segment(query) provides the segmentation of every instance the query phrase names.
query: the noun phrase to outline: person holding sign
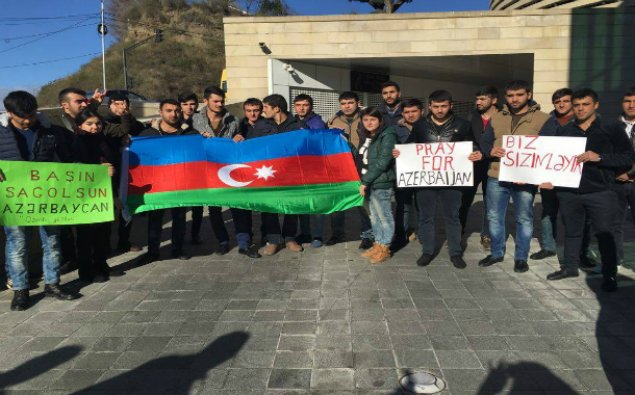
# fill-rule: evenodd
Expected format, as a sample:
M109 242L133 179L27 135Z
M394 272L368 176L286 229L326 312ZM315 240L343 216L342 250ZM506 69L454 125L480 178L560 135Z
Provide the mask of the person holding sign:
M499 173L500 159L505 156L505 150L502 146L503 135L538 135L549 116L540 110L540 106L532 100L532 92L528 81L516 80L507 84L505 91L506 104L503 109L493 115L481 140L481 149L484 155L492 160L488 171L487 192L487 213L490 227L491 247L491 253L479 262L479 266L486 267L504 261L506 236L505 219L510 197L514 204L514 214L516 221L516 229L514 261L514 272L527 272L529 268L527 263L531 238L533 234L533 204L537 186L531 185L498 181Z
M43 123L37 117L38 104L34 96L24 91L13 91L4 98L4 105L10 118L7 127L0 125L0 160L14 161L61 162L69 156L59 130ZM27 264L29 241L35 227L19 226L4 226L6 241L5 247L7 274L11 278L14 295L11 305L11 310L23 311L30 307L29 285ZM61 300L73 300L78 296L67 292L60 285L60 248L59 227L41 225L38 229L44 255L42 259L45 285L44 295ZM0 182L6 181L6 176L0 168Z
M376 107L368 107L361 112L362 128L360 134L360 147L358 153L358 160L361 164L361 179L360 194L367 199L370 210L370 217L376 244L361 255L370 259L370 263L377 264L391 258L390 244L394 235L394 229L395 223L392 211L392 198L394 194L395 174L395 161L391 155L398 137L393 126L386 127L383 115Z
M418 266L426 266L430 264L433 258L436 245L435 238L435 226L434 222L438 198L442 201L448 247L451 263L457 268L462 269L466 267L461 246L462 229L459 214L463 196L462 189L457 187L448 186L446 187L427 187L419 188L416 192L416 197L419 209L419 239L423 249L422 254L417 261ZM449 91L439 90L431 93L429 97L429 115L414 123L411 136L409 142L419 144L473 141L473 134L469 123L453 114L452 109L452 97ZM482 153L475 148L468 158L471 161L477 161L482 159ZM424 171L427 165L434 169L435 156L430 155L428 160L423 160ZM447 159L453 159L446 156L442 166L451 166ZM393 150L393 156L398 157L401 153L397 150Z
M108 281L110 276L120 276L124 273L119 270L111 271L107 263L107 257L109 250L111 224L106 222L76 225L78 262L78 273L80 281L87 283L100 283ZM103 121L96 111L89 109L85 109L74 118L77 126L71 148L75 162L89 164L101 164L107 166L109 176L113 177L115 173L114 162L116 161L115 154L111 151L107 137L103 133ZM116 190L116 181L112 190Z
M602 262L602 273L604 278L602 289L607 292L617 291L617 259L615 239L613 233L613 225L614 211L617 206L617 196L612 189L616 175L631 167L635 160L635 153L625 133L611 128L604 128L596 112L599 107L599 99L597 93L590 89L581 89L572 94L575 122L564 127L557 132L557 136L565 136L575 138L586 138L586 151L576 157L580 163L584 163L581 180L578 188L557 188L557 195L560 205L565 231L565 258L561 263L561 269L546 276L548 280L558 280L579 276L580 253L586 217L590 218L591 224L597 238ZM542 187L550 188L549 184Z

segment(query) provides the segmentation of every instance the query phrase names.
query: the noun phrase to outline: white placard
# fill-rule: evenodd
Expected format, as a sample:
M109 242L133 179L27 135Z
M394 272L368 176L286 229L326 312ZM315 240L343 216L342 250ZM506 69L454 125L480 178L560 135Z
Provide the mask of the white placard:
M578 188L580 181L583 164L577 162L576 157L585 152L586 138L574 137L528 136L519 136L503 135L502 146L506 151L504 157L500 159L499 181L519 182L537 185L542 183L549 182L556 186Z
M397 187L436 187L459 186L473 186L473 163L467 158L473 151L473 142L442 142L440 143L420 144L416 143L412 144L394 145L401 152L396 162L397 182Z

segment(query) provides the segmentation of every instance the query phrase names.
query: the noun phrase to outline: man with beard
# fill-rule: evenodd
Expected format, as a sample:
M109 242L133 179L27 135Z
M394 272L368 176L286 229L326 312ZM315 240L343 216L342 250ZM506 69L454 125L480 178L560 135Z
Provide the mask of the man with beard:
M186 124L191 128L193 127L193 115L198 113L198 109L199 103L198 98L196 94L192 92L188 92L179 94L178 99L181 109L183 121Z
M355 92L347 91L340 94L339 99L340 110L328 122L328 128L333 129L339 129L343 131L351 146L357 148L360 144L360 133L361 121L359 103L359 97ZM360 234L361 242L358 249L366 250L372 247L374 243L374 238L369 216L364 207L358 206L356 209L359 214L360 218L361 233ZM328 247L345 241L345 212L341 211L331 214L331 225L332 235L325 243Z
M183 260L187 260L191 257L184 251L183 247L186 229L186 209L182 207L161 209L148 212L148 251L144 258L144 263L149 263L160 259L159 251L162 228L162 221L166 211L170 211L172 216L172 258ZM181 128L181 113L180 104L177 100L171 99L166 99L160 102L160 108L159 112L161 119L158 123L156 128L150 127L141 132L139 136L160 136L163 138L192 134L197 134L197 130ZM170 143L169 139L165 141L166 150Z
M491 245L491 239L489 235L489 223L487 219L487 207L486 203L487 189L487 173L490 162L486 159L474 163L474 183L473 187L468 187L463 189L462 203L460 211L460 219L463 233L465 232L469 211L473 203L479 185L481 185L483 200L483 212L480 235L480 242L484 249L489 249ZM498 112L498 88L491 86L484 86L476 92L475 99L475 109L470 118L471 127L475 143L479 144L486 128L494 114Z
M500 158L504 157L506 151L502 146L503 135L538 135L540 131L548 119L548 114L540 111L540 106L532 101L532 91L528 82L519 80L509 82L505 89L505 97L506 103L503 109L497 113L493 114L481 141L481 150L491 161L488 172L487 191L487 211L491 241L491 253L479 262L479 266L486 267L504 261L506 236L505 219L510 199L513 199L516 224L515 250L514 257L514 271L519 273L528 271L529 267L527 263L531 238L533 234L533 204L536 190L534 185L498 181Z
M204 98L205 108L200 112L192 114L192 120L193 128L201 134L206 137L234 138L238 131L238 121L225 107L225 92L217 86L208 86L204 92ZM211 226L218 243L218 247L215 253L219 255L223 255L229 252L229 236L225 226L222 214L222 207L208 206L208 210ZM197 207L192 212L192 244L201 244L202 242L199 237L200 229L202 223L203 207Z
M384 124L387 126L395 126L402 118L401 92L399 84L393 81L387 81L382 86L381 93L383 101L379 104L378 108L384 117Z
M453 266L459 269L465 268L466 264L462 257L461 234L461 225L459 217L462 194L461 188L453 187L425 187L417 189L416 194L419 210L419 238L423 251L416 264L420 266L427 266L431 263L436 246L435 237L436 232L435 221L437 203L440 198L442 204L449 255ZM473 142L473 135L469 123L465 120L454 115L452 111L452 97L449 91L439 90L431 93L429 97L429 115L414 123L412 133L409 142L421 144L444 142L457 142L468 141ZM476 150L467 157L471 161L477 161L482 159L482 153ZM393 155L398 156L400 151L394 150Z
M560 205L565 231L565 258L559 270L548 275L547 279L553 281L578 276L579 260L585 222L588 216L597 239L601 257L603 278L602 289L607 292L617 291L617 257L612 226L617 204L617 196L612 189L615 179L615 174L625 168L630 168L635 160L635 152L625 133L619 130L604 128L596 112L599 107L599 101L597 93L590 89L581 89L572 94L575 121L558 130L557 135L575 138L586 138L586 151L577 157L578 162L584 163L579 188L557 188L557 195ZM543 185L544 188L552 185Z

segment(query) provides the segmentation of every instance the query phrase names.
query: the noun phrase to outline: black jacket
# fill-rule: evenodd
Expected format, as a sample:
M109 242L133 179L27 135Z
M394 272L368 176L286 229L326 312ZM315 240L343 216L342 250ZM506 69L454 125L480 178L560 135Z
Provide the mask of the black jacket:
M396 109L392 112L390 112L385 102L382 101L378 106L379 111L383 114L384 122L384 126L396 126L401 119L403 118L402 113L402 104L400 101L397 105Z
M582 194L605 191L615 182L616 172L629 167L635 162L635 152L624 132L620 133L614 129L605 128L598 117L585 132L575 122L567 125L556 132L556 136L577 137L587 137L585 150L594 152L600 155L601 160L597 162L586 162L583 166L581 181L579 188L557 188L562 191L571 191Z
M238 128L238 134L242 136L246 139L247 139L253 136L255 125L250 124L247 118L245 117L240 120ZM259 118L256 122L260 121L260 120L264 118Z
M158 129L153 127L149 127L143 130L138 136L164 136L168 137L173 136L188 135L199 134L197 131L191 128L187 129L177 128L176 132L171 133L167 133L160 130L160 122L158 128Z
M27 161L31 160L41 162L71 162L72 158L70 150L62 134L62 130L56 127L48 125L44 126L40 121L33 128L36 133L33 148L33 155L32 160L29 156L29 152L26 139L21 131L14 127L10 122L6 126L0 125L0 160L17 161Z
M287 116L289 117L280 125L276 124L274 120L270 119L263 118L257 121L253 128L252 133L245 138L254 138L298 130L305 129L305 125L302 121L291 116Z
M413 124L413 128L410 137L409 142L420 143L455 142L470 141L474 143L474 136L472 132L471 126L467 121L452 114L448 120L442 125L438 125L433 122L431 115L422 118Z

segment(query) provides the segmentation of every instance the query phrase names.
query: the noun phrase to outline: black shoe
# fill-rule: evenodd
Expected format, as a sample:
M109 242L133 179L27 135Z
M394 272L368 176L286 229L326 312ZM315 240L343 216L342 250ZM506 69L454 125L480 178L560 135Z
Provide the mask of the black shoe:
M192 257L186 253L182 250L175 250L173 251L172 251L171 255L173 259L184 260L188 260Z
M99 275L95 275L92 280L93 283L105 283L105 282L109 281L109 279L108 275L98 274Z
M191 240L191 244L194 245L199 245L203 244L203 242L199 236L192 236Z
M396 252L400 250L405 247L408 243L408 241L405 237L403 238L399 237L401 238L396 239L391 243L390 247L390 251L392 252Z
M457 256L451 256L450 259L455 268L462 269L466 268L466 263L460 255L455 255Z
M217 255L221 255L221 256L226 254L230 251L228 243L221 243L215 251L214 253Z
M526 272L530 269L526 260L515 260L514 263L514 272L521 273Z
M361 242L358 248L361 250L367 250L372 247L373 247L374 243L374 240L366 238L362 238L361 241Z
M14 291L14 296L10 307L12 311L22 311L27 310L30 306L30 302L29 291L25 289L26 290L18 290Z
M418 259L417 262L416 262L418 266L424 267L429 265L431 262L433 258L432 255L423 253Z
M305 243L309 243L312 241L312 237L311 235L303 234L299 234L295 239L296 243L300 244L301 245Z
M140 264L143 265L151 263L160 260L160 256L159 253L154 253L148 252L142 256L140 260Z
M494 257L491 255L487 255L484 259L480 260L478 264L481 267L487 267L493 265L493 264L503 262L504 258L505 257Z
M79 295L69 293L60 288L59 284L46 284L45 286L44 293L45 297L51 297L55 298L59 300L63 300L67 301L76 299Z
M69 273L77 269L78 267L75 261L71 260L69 260L64 263L64 264L60 266L60 275L68 274Z
M344 240L338 237L332 236L334 237L329 238L324 244L324 245L329 246L331 246L344 242ZM365 247L364 249L366 249ZM372 244L371 245L372 247ZM361 250L361 247L360 248Z
M253 259L261 258L261 256L256 246L251 246L248 248L239 248L238 253L244 255L245 255L250 258L255 258Z
M578 271L572 271L562 270L562 269L547 275L547 280L554 281L563 279L567 278L571 278L578 277L579 275Z
M549 257L556 256L556 252L542 249L541 250L537 252L530 255L530 259L535 260L541 260Z
M615 277L610 276L606 276L608 277L605 277L601 286L604 292L613 292L617 291L618 285Z
M581 269L592 269L596 267L596 264L589 259L586 255L580 255L580 260L579 265Z

